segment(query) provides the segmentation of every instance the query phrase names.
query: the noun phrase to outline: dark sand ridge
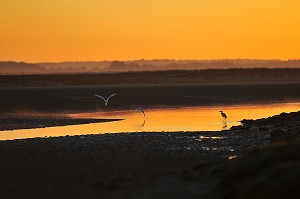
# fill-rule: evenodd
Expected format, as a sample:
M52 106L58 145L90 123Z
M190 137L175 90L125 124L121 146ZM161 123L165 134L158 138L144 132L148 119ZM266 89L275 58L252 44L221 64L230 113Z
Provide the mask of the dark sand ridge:
M221 132L177 133L127 133L66 137L43 139L31 139L0 142L1 159L0 170L1 198L173 198L273 198L298 198L296 191L299 184L300 148L300 140L297 136L300 132L300 112L254 121L244 121L244 126ZM229 156L239 155L236 160L227 160ZM268 147L261 147L271 140L273 144ZM250 153L240 154L248 149L253 149ZM275 140L290 139L279 143ZM207 138L213 136L221 139Z
M296 69L266 69L263 68L259 69L217 69L188 71L165 71L143 72L112 73L86 74L74 74L46 75L4 75L0 76L0 87L25 87L48 86L80 86L87 85L85 86L98 85L124 85L163 84L180 84L203 83L220 83L263 82L300 82L300 68Z
M221 104L258 103L266 103L282 101L299 101L300 97L300 69L227 69L222 70L182 71L135 72L127 73L86 74L74 75L30 75L0 76L0 113L9 114L15 112L85 112L116 109L133 109L139 106L146 108L163 106L167 107L186 106L212 105ZM109 102L109 106L105 107L101 100L94 97L95 94L107 96L113 93L119 93Z
M150 108L165 107L188 106L219 105L224 105L248 103L260 103L285 102L300 101L300 82L298 83L265 83L261 84L247 83L242 84L238 83L234 84L195 84L173 85L146 85L142 86L132 85L124 86L120 85L110 86L89 86L57 87L25 88L0 88L0 113L4 114L34 112L50 112L54 113L75 112L107 111L112 110L133 109L137 107ZM109 102L109 106L105 106L101 99L94 97L96 93L104 96L108 96L113 93L118 93L118 95L113 97Z
M2 115L0 118L0 131L9 130L22 129L41 128L59 126L73 125L82 124L96 123L105 122L117 121L119 119L77 119L60 116L54 117L35 117L31 115L16 115L10 116Z

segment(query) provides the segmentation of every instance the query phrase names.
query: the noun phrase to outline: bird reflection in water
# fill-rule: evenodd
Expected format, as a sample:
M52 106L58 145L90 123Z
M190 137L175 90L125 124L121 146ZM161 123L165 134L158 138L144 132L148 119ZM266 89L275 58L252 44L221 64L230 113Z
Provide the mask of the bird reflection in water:
M146 117L144 109L140 107L138 107L134 109L142 113L143 115L143 120L137 119L143 122L138 124L136 128L138 129L136 130L140 130L145 127L146 121Z
M223 123L222 130L228 129L227 128L227 124L226 120L224 121L223 121L222 125Z
M143 121L143 123L139 125L139 127L140 129L144 127L146 123L146 118L144 118Z
M227 122L226 118L227 120L227 115L222 111L218 111L220 112L222 117L223 117L223 120L222 125L223 123L222 130L228 129L227 128Z

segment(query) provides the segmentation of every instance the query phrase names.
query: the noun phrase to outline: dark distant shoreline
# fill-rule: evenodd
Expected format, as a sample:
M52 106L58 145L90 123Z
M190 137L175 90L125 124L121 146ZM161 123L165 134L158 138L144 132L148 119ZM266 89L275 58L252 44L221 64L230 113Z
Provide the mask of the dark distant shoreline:
M300 60L268 60L234 59L222 60L143 60L121 61L110 61L88 62L69 62L47 63L34 63L36 64L10 61L8 62L0 61L0 74L14 75L31 74L71 74L94 73L128 72L143 72L158 71L181 70L196 70L219 69L236 69L243 68L247 69L264 68L300 68Z
M218 69L196 70L175 70L163 71L141 72L108 73L96 73L74 74L54 74L32 75L0 75L0 87L43 87L78 86L82 86L86 85L91 86L95 85L99 86L114 85L133 85L156 84L154 85L163 84L172 84L219 83L271 83L296 82L300 82L300 69L284 68L273 69L261 68L254 69Z
M254 103L263 103L286 102L300 101L300 69L226 69L222 70L212 69L211 70L195 71L170 71L113 73L114 74L43 75L36 75L0 76L0 113L28 112L32 111L43 112L78 112L101 111L132 109L139 107L149 108L156 107L199 106L224 105ZM100 100L95 98L95 94L108 96L114 93L119 94L111 100L109 106L105 106Z
M164 85L160 84L156 85L114 85L92 86L81 86L31 87L0 88L0 113L4 114L33 112L50 113L67 113L82 112L105 111L130 109L132 110L138 107L148 108L169 107L198 106L212 106L216 105L220 106L244 104L287 102L300 102L300 82L296 83L285 83L256 83L204 84L172 84ZM113 93L117 93L117 96L110 100L109 105L105 106L103 102L93 95L98 94L108 96Z

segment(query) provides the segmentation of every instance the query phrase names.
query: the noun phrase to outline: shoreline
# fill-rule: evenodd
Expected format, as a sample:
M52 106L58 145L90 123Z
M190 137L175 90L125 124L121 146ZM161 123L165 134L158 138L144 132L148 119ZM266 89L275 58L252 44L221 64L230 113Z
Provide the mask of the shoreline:
M7 131L25 129L33 129L37 128L56 127L60 126L77 125L82 124L99 123L117 121L122 120L120 119L77 119L62 117L50 118L40 117L32 116L34 117L15 116L6 118L8 117L1 116L0 119L0 131Z
M220 69L198 70L180 70L137 72L110 73L104 74L105 73L93 74L60 74L54 75L50 74L46 75L0 75L1 79L0 83L1 87L25 87L40 86L44 87L51 86L58 87L62 86L99 85L144 85L153 84L157 85L162 84L179 84L202 83L235 83L239 84L241 82L255 82L279 82L277 83L286 82L300 82L300 68L294 69L289 68L289 69L282 68L276 69L258 68L256 69Z
M298 149L300 149L300 111L287 114L285 113L264 119L242 121L244 125L235 127L230 130L219 132L142 133L129 133L94 135L70 136L44 139L40 138L22 140L0 141L0 157L3 161L0 165L0 182L3 195L12 198L26 197L37 198L51 198L67 196L74 198L148 198L159 197L174 198L174 196L184 196L190 198L196 198L202 196L206 198L251 198L246 194L250 191L255 197L276 198L273 193L288 194L294 192L299 184L298 177L300 173L298 167L300 160ZM285 176L290 179L283 188L279 189ZM284 173L277 174L277 167L284 166ZM271 174L273 181L272 185L265 184L269 179ZM258 173L249 177L245 171ZM248 185L249 180L254 184ZM263 187L257 190L257 186ZM241 188L236 190L237 185Z
M129 115L134 115L136 111L131 109L113 110L72 113L42 113L34 112L9 114L0 116L0 134L2 131L1 140L5 140L5 135L10 139L17 138L15 139L26 139L21 130L32 129L36 130L31 132L25 132L36 136L28 136L28 138L41 137L81 135L80 133L87 135L110 133L122 133L145 132L150 132L154 127L156 132L171 132L175 129L179 132L219 132L222 130L228 130L237 125L241 124L241 121L246 119L250 120L263 118L272 116L273 114L277 114L284 111L288 113L298 111L299 102L293 102L289 101L289 103L282 102L264 103L257 104L253 103L246 104L202 106L192 106L184 107L180 106L166 107L164 106L146 109L147 117L152 120L147 126L140 129L128 128L129 122L103 125L92 125L88 128L83 127L88 124L121 121L121 120L132 121L133 117ZM211 121L216 122L217 112L223 110L232 116L229 121L228 125L219 129L215 126L210 126L209 122L204 119L209 115ZM186 111L188 114L171 127L169 123L167 126L159 124L159 120L154 119L160 114L164 114L166 118L180 119L173 114L185 114ZM184 118L190 117L205 121L201 125L197 125L198 121L190 122L192 121ZM54 134L47 128L44 132L42 129L48 127L68 127L66 128L59 128L53 129ZM241 109L245 110L248 115L238 111ZM90 130L97 127L97 131ZM10 134L6 131L12 131L16 130ZM75 127L79 124L78 131ZM65 131L65 135L59 132ZM257 114L255 111L263 112ZM166 111L170 113L167 116ZM19 138L17 137L19 132ZM146 120L145 118L144 125Z

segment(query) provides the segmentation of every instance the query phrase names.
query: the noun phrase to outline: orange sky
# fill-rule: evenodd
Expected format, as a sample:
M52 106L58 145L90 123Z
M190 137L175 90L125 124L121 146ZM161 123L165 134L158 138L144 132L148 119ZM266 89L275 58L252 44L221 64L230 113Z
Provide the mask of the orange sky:
M10 60L34 62L53 61L113 60L152 59L215 59L246 58L269 59L300 59L300 0L294 0L146 0L33 0L0 0L0 60Z

